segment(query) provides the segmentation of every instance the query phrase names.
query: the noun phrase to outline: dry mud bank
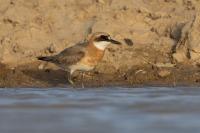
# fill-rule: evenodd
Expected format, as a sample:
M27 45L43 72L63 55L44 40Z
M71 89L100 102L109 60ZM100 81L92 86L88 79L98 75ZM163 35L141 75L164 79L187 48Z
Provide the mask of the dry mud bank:
M124 43L119 47L109 47L106 52L104 58L93 72L89 76L85 76L84 81L86 85L127 85L150 84L163 84L167 85L188 84L198 84L199 80L200 44L200 0L104 0L46 0L0 0L0 62L2 63L0 71L0 86L16 87L34 86L38 87L65 86L67 82L65 78L65 73L52 64L45 64L36 60L36 56L47 55L52 55L57 53L66 48L86 39L89 34L93 32L101 31L110 33L116 39ZM80 81L80 74L75 74L75 80L79 85ZM124 39L128 39L133 40L133 45L127 45Z

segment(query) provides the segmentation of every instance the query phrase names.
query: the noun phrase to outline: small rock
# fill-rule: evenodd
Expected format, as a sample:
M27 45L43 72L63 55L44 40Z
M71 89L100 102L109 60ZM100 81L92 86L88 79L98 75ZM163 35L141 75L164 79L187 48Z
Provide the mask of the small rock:
M180 49L179 52L175 53L171 56L173 56L173 60L174 59L178 62L183 62L187 61L188 58L187 57L185 53L184 54L184 50L181 51Z
M105 4L105 1L103 0L97 0L98 3Z
M44 64L40 64L38 67L39 70L43 70L45 65Z
M132 40L128 38L124 38L125 43L129 46L133 46L133 44L134 44Z
M129 9L128 8L127 6L123 6L123 10L125 11Z
M171 68L176 66L176 64L168 63L156 63L155 66L161 68Z
M13 47L13 49L12 49L14 53L20 52L20 50L19 45L15 44Z
M168 77L171 73L171 71L167 70L160 70L158 73L159 76L163 78Z
M137 70L135 73L135 75L140 74L138 73L146 74L147 72L143 70L139 69L141 70Z
M51 44L47 49L48 52L51 53L55 53L56 51L56 49L54 45L55 44Z
M183 26L184 28L184 23L179 23L181 24L178 24L172 27L171 30L170 36L171 38L177 40L175 41L179 41L181 37Z

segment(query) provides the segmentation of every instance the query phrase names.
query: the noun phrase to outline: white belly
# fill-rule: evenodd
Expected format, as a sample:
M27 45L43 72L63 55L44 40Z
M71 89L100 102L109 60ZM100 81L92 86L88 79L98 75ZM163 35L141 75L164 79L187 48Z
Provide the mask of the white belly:
M94 69L94 67L82 64L75 64L77 65L73 65L69 67L71 70L72 71L80 70L81 71L89 71L93 69Z

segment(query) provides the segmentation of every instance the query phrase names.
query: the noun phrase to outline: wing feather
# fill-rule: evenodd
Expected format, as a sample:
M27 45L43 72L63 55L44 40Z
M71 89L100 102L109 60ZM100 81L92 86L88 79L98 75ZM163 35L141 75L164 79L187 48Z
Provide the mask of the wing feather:
M60 53L58 55L54 56L54 58L52 62L59 65L66 65L68 66L76 63L82 59L83 56L84 58L85 53L85 49L84 45L76 45L74 46L73 46L69 48L67 48Z

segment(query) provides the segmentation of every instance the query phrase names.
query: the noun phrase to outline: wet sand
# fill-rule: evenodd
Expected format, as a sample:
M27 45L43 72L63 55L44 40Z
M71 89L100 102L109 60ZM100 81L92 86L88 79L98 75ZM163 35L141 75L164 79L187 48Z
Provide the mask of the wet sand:
M146 67L138 67L125 71L118 71L114 73L110 74L105 73L101 73L97 71L87 72L82 81L82 76L80 72L76 72L73 76L73 80L75 81L75 85L73 86L68 83L66 76L67 76L67 72L60 69L55 70L51 69L41 69L43 70L38 69L38 63L34 64L29 64L28 66L24 66L17 68L12 69L1 66L0 73L0 86L3 87L46 87L44 88L51 87L66 87L71 86L76 88L81 87L83 83L85 87L91 87L114 86L128 86L126 87L148 86L199 86L200 78L200 72L198 67L184 66L177 66L174 68L163 69L154 67L150 65Z

